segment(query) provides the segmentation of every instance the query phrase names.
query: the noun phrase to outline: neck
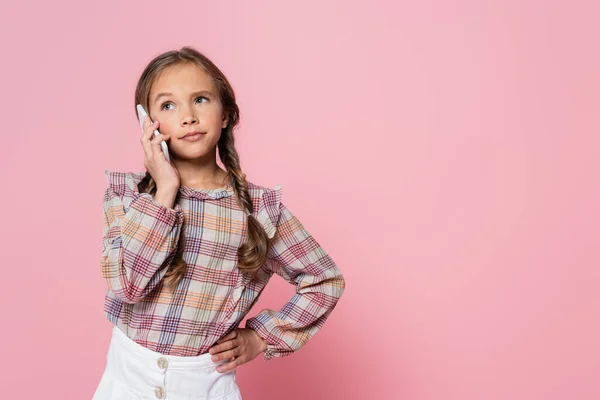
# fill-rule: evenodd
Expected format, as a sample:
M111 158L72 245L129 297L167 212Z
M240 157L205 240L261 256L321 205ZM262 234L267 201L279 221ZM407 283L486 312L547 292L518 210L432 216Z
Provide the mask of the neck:
M186 186L199 189L211 189L220 188L228 184L226 171L219 167L216 161L216 152L211 152L204 157L193 159L178 159L172 156L171 161L174 167L178 170L180 177L180 184Z

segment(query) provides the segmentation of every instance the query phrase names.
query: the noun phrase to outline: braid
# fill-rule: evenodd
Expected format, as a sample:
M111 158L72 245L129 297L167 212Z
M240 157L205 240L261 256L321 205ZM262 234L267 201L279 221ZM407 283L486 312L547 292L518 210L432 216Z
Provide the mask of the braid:
M248 188L248 184L245 174L242 172L239 161L239 157L234 145L234 139L231 125L222 131L222 134L218 144L220 158L227 170L229 174L232 187L240 205L248 214L248 240L238 250L238 267L241 271L255 274L261 267L266 260L270 245L268 237L263 227L253 213L253 203Z

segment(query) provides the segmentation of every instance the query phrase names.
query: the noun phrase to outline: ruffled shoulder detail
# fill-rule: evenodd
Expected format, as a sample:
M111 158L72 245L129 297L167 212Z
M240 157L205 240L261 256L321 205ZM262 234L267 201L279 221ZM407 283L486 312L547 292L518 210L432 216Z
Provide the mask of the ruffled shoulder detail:
M140 196L138 184L144 177L146 173L144 172L122 172L105 170L105 174L108 184L108 189L112 194L122 198L123 206L127 209L133 200Z
M258 220L263 226L268 237L272 239L275 235L280 213L280 206L282 198L282 189L281 185L278 185L273 188L264 187L249 183L249 188L254 205L254 212Z
M120 196L131 195L129 196L139 194L138 183L145 177L145 172L122 172L105 170L105 175L110 189L116 194Z

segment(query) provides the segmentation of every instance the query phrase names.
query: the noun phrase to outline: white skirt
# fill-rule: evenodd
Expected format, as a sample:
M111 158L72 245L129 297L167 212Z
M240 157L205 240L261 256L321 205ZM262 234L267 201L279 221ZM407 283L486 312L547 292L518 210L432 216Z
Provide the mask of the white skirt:
M144 399L189 400L193 399L212 400L243 400L236 379L235 370L222 373L215 370L218 365L228 364L228 360L213 362L208 352L199 356L187 357L163 355L146 348L130 339L125 333L115 326L113 330L108 352L106 367L92 400L140 400Z

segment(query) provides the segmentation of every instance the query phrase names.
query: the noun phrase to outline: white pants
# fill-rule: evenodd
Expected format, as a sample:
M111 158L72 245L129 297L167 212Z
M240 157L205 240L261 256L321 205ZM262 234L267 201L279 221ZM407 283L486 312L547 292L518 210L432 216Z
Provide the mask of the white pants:
M236 382L235 370L222 373L216 371L216 367L230 361L222 360L216 363L211 360L211 355L207 353L192 357L186 357L163 355L146 348L130 339L125 333L115 326L113 330L108 352L106 367L92 400L154 400L158 399L175 400L189 400L193 399L212 400L243 400Z

